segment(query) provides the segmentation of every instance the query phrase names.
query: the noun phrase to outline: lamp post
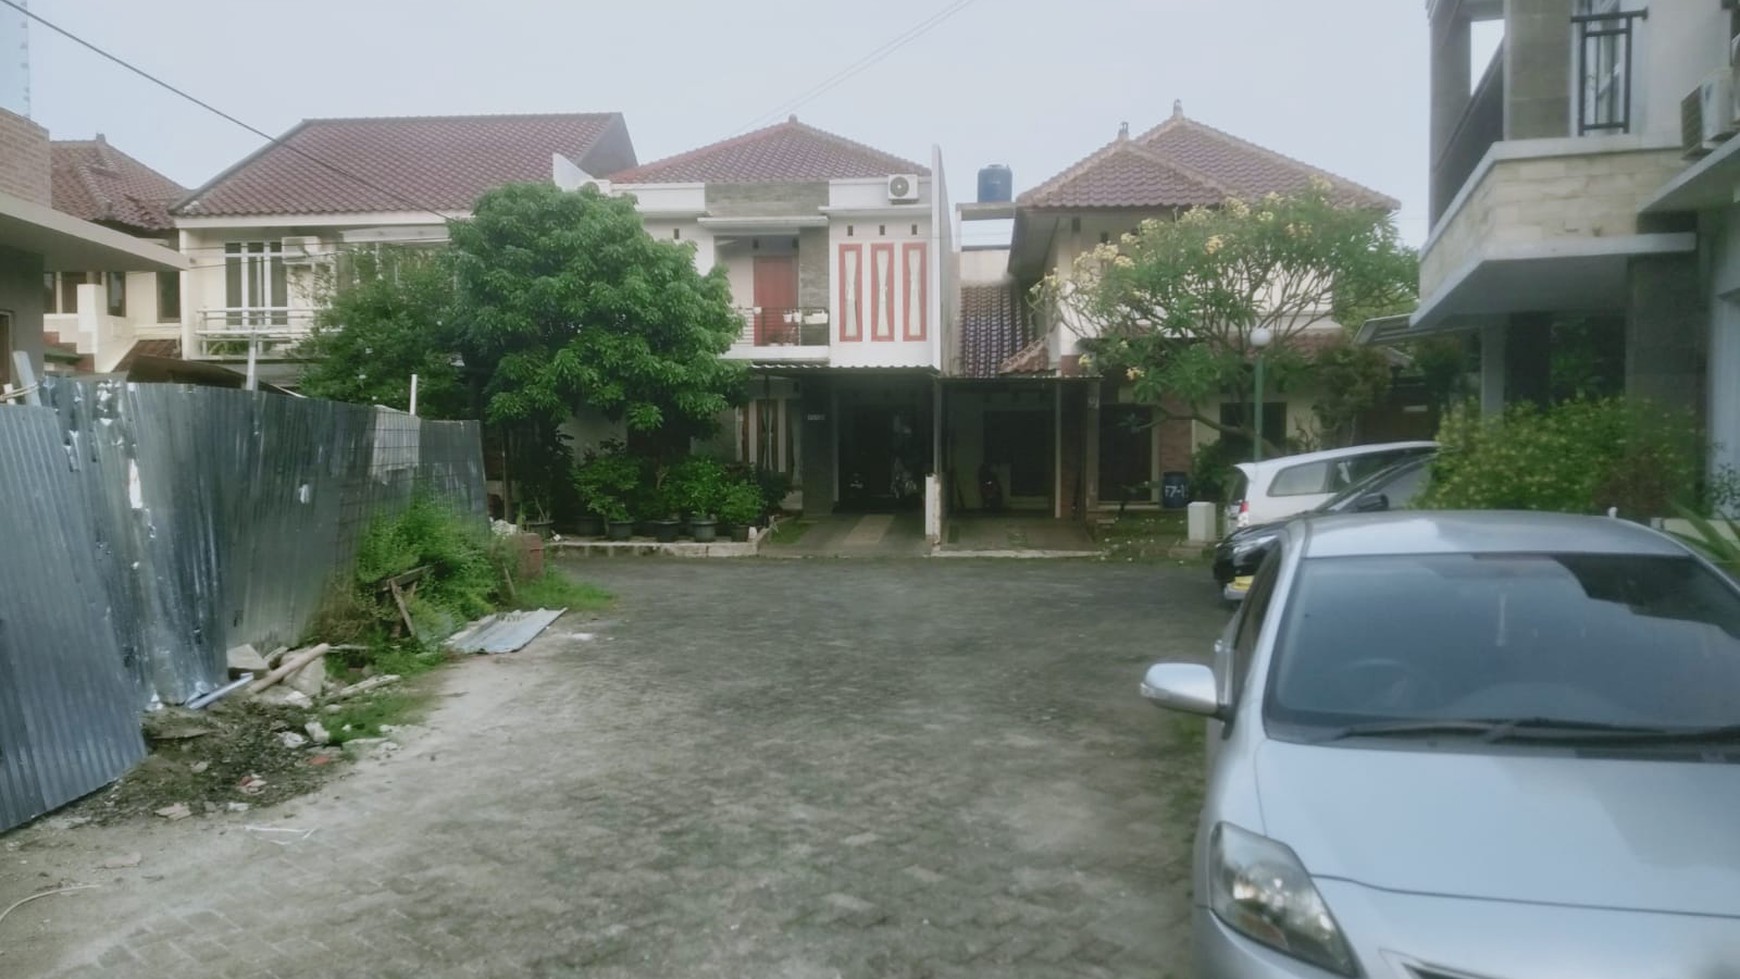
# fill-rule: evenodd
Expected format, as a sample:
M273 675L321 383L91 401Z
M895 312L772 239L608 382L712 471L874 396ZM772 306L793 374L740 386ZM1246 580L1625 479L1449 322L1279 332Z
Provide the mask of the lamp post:
M1259 328L1251 332L1249 343L1255 351L1254 374L1255 372L1254 437L1253 461L1262 462L1264 447L1264 366L1263 352L1273 339L1271 331L1265 328Z

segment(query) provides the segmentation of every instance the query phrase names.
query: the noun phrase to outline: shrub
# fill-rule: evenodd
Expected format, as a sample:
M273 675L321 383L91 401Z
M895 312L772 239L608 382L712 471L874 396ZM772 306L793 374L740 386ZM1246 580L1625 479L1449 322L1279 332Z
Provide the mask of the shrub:
M588 510L606 521L624 521L629 519L629 504L636 498L643 481L641 462L627 454L622 442L608 441L595 451L589 451L573 471L573 484Z
M731 484L725 465L717 460L703 457L692 457L670 467L664 478L664 487L669 499L669 507L678 512L700 517L718 515L728 488Z
M752 524L765 513L763 496L758 486L748 482L737 482L729 485L726 490L719 511L720 519L734 526L747 526Z
M1677 505L1697 505L1701 492L1701 439L1692 418L1632 400L1569 401L1544 410L1528 404L1514 405L1501 416L1483 417L1470 405L1448 412L1438 435L1440 446L1430 487L1416 505L1434 509L1508 509L1600 514L1617 507L1619 515L1633 520L1664 516Z
M1190 480L1193 500L1224 503L1234 464L1249 457L1235 440L1223 438L1200 446L1193 454Z

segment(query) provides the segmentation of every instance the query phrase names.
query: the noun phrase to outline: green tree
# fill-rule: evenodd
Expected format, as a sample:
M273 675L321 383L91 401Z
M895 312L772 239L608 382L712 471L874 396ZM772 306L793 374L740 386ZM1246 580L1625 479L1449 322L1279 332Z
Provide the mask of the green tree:
M310 396L408 409L411 375L418 375L419 415L437 418L475 417L476 407L455 363L460 341L451 315L455 297L450 265L446 251L394 247L345 252L318 284L324 300L312 334L301 351L310 360L302 376L302 390Z
M694 268L693 244L658 241L647 234L631 198L609 197L590 187L567 193L547 184L522 184L492 190L478 201L472 218L451 223L461 342L466 363L480 373L487 420L505 424L555 425L583 405L625 422L631 434L659 436L662 444L686 446L689 437L708 433L717 415L740 399L744 377L741 365L721 359L741 329L723 268L703 275Z
M1159 408L1163 415L1189 418L1227 435L1255 438L1248 425L1224 423L1218 414L1201 411L1212 402L1249 399L1255 334L1265 330L1272 340L1262 355L1274 391L1286 391L1313 369L1298 340L1307 328L1327 321L1349 325L1413 307L1418 259L1400 240L1391 216L1379 210L1337 206L1325 181L1298 193L1189 209L1170 220L1145 220L1138 230L1080 256L1066 274L1051 276L1037 288L1037 298L1083 339L1101 371L1126 376L1138 398ZM1350 402L1334 407L1338 417L1354 409Z
M1349 444L1360 416L1383 400L1391 389L1393 372L1387 357L1379 349L1342 342L1318 351L1312 363L1311 371L1322 392L1313 406L1320 427L1320 440L1324 446L1339 446Z

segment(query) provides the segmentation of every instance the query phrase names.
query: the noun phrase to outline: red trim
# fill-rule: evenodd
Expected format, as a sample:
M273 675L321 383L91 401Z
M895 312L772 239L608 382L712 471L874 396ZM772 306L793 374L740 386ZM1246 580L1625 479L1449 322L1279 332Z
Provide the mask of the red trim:
M838 338L840 342L860 342L863 337L863 311L864 307L862 281L863 250L860 244L846 244L841 246L839 256L840 285L839 290L839 317ZM849 294L847 289L849 281L853 287ZM848 257L852 261L848 269Z
M903 307L905 312L903 338L908 341L922 341L926 339L928 323L928 275L927 244L922 242L909 242L904 245L901 252L902 276L904 287ZM919 255L918 270L913 272L910 257L915 252ZM918 306L914 306L912 300L915 278L919 297Z
M895 340L895 288L898 256L894 242L872 244L869 249L870 277L872 297L870 327L870 336L873 341L886 342ZM879 252L887 255L886 274L877 259ZM883 331L883 311L887 314L886 332Z

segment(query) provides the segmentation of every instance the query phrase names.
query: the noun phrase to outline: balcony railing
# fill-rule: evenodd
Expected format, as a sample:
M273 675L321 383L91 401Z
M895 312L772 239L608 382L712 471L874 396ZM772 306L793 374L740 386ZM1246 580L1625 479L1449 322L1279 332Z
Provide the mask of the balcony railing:
M757 347L826 347L830 341L830 324L828 310L819 308L801 307L794 308L746 307L739 310L744 320L744 327L739 341L742 345Z
M1571 18L1576 32L1579 77L1577 107L1577 135L1629 132L1631 128L1634 32L1638 21L1647 19L1647 10L1616 11L1600 13L1578 13Z
M251 350L257 359L285 358L312 332L317 311L311 308L256 307L199 310L195 325L195 356L208 359L247 359Z
M1506 80L1504 48L1501 43L1472 94L1463 115L1433 168L1430 206L1431 218L1434 223L1440 218L1492 145L1504 138L1504 119Z

